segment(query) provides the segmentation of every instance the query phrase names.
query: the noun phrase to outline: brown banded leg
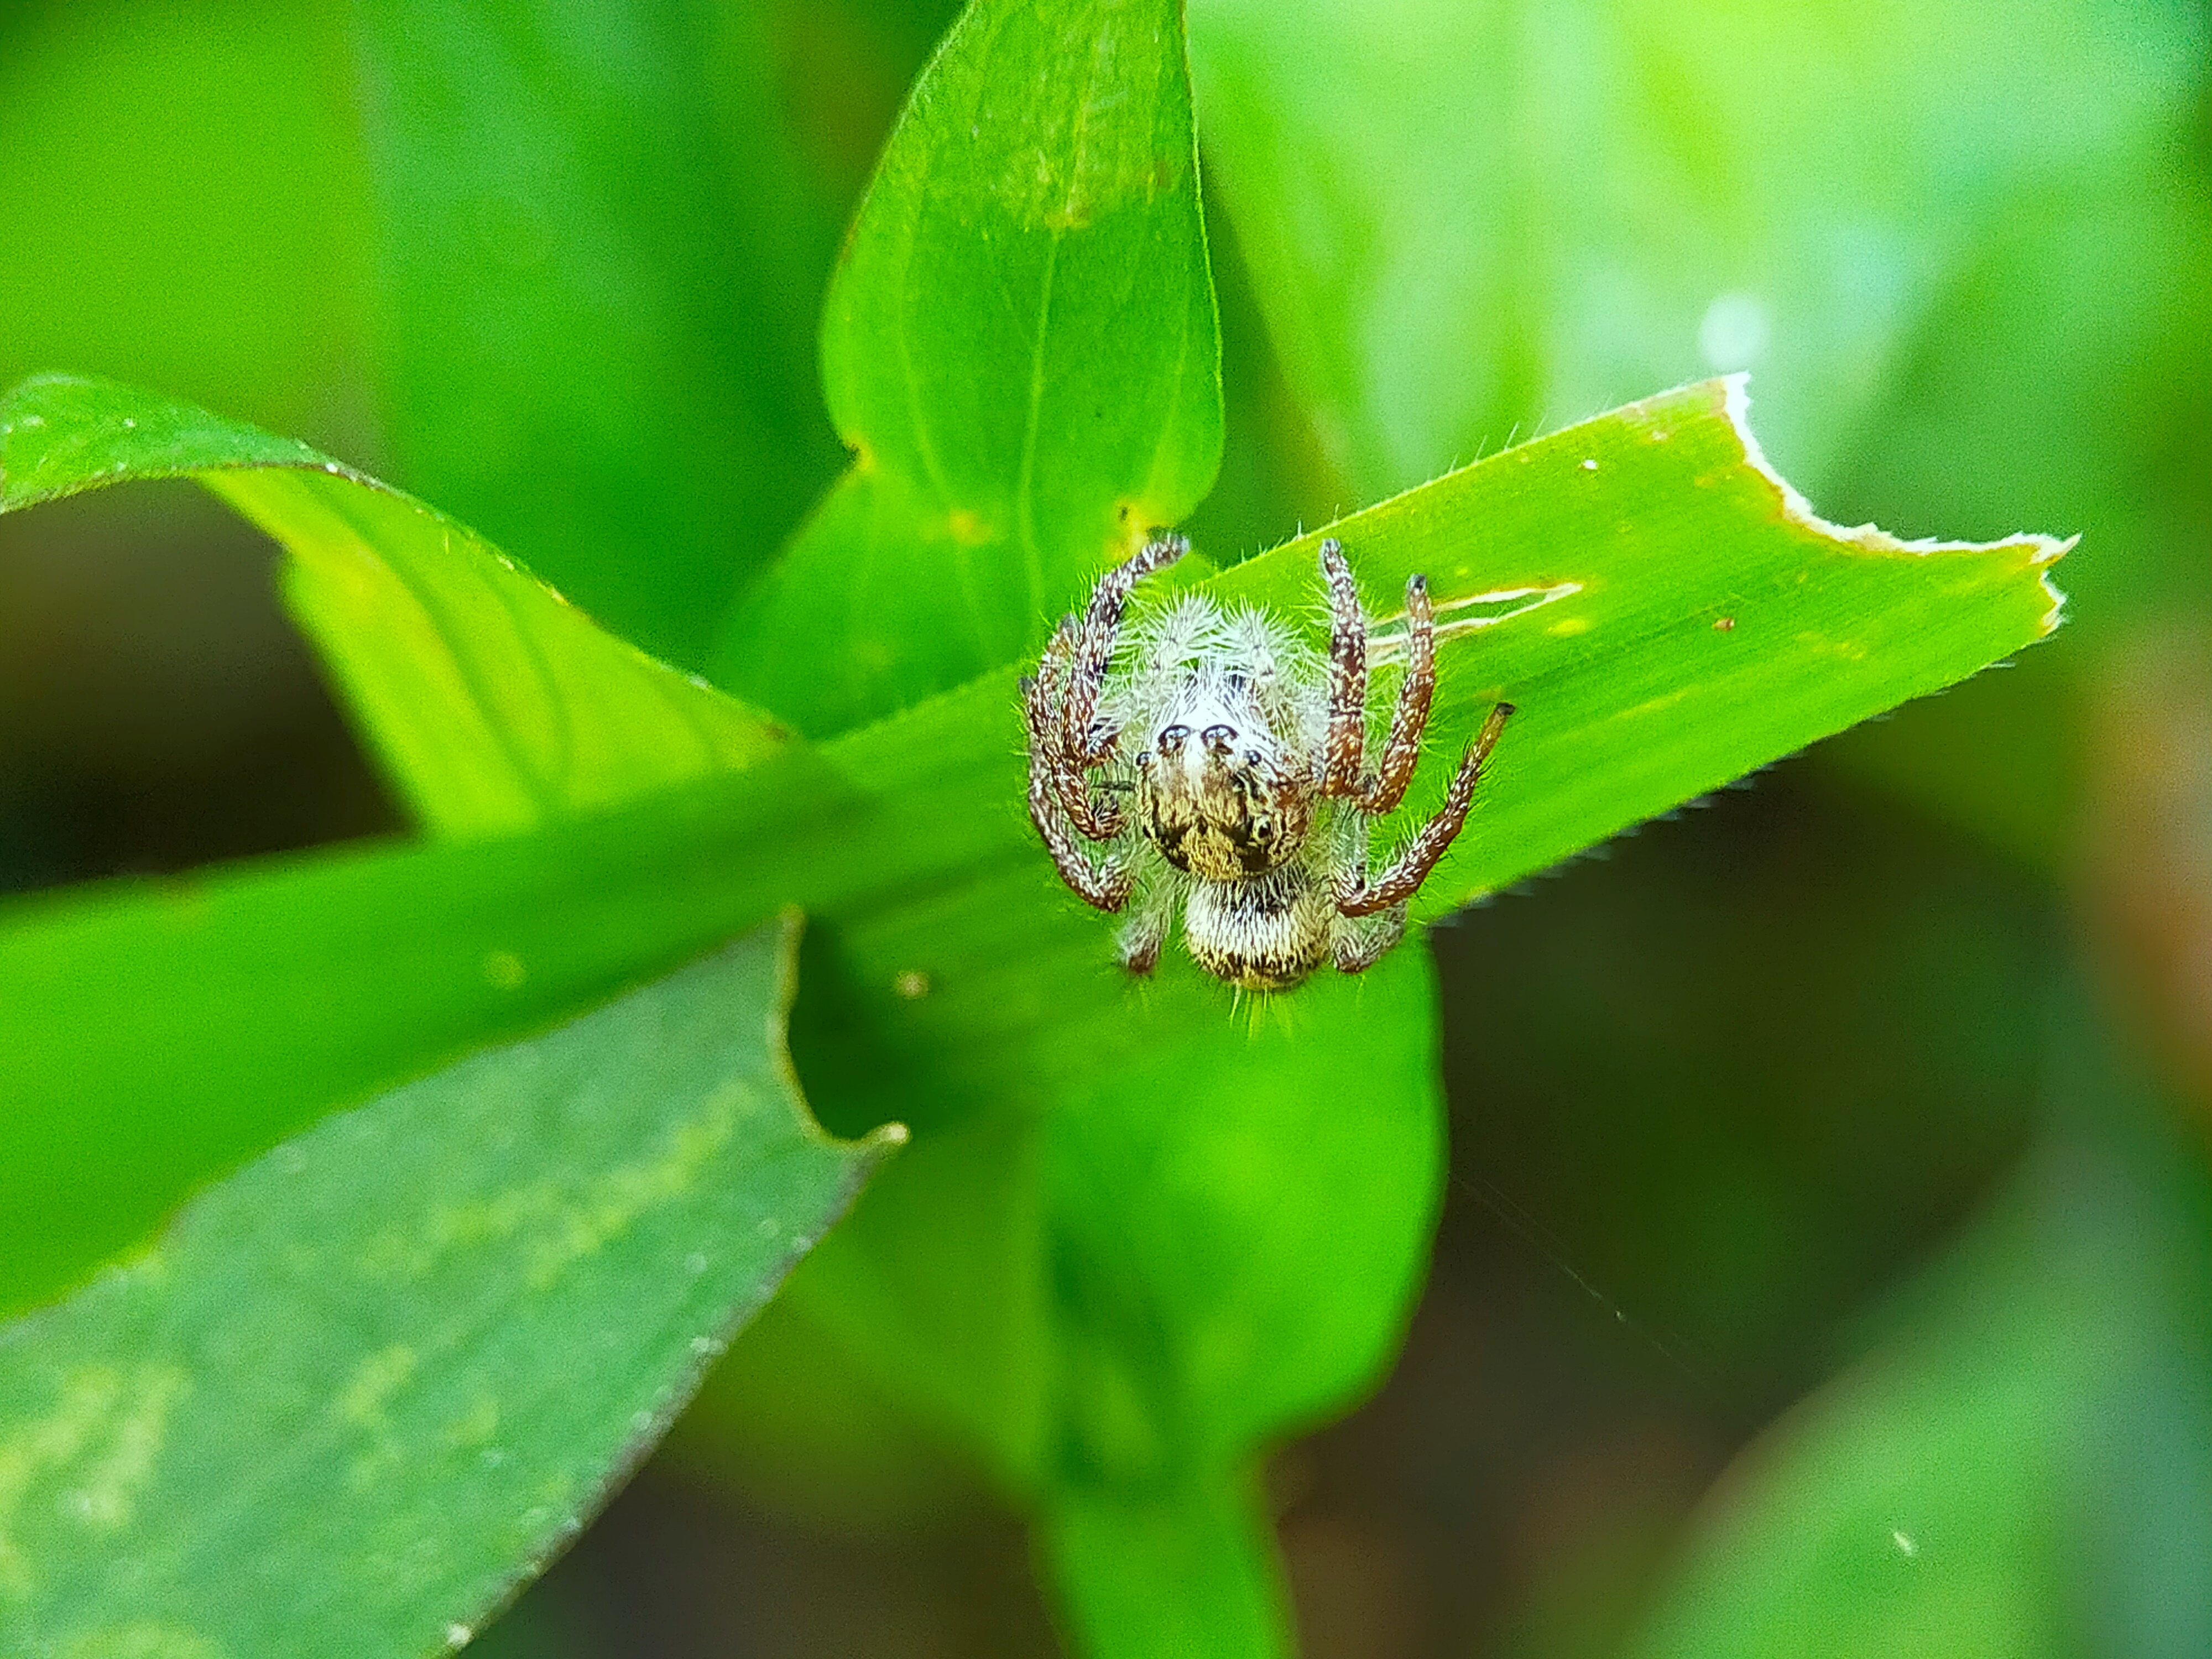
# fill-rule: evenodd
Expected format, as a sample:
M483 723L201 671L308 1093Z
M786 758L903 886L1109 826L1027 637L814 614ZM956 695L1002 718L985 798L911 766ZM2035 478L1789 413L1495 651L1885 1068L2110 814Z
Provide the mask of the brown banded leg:
M1406 929L1407 908L1401 902L1364 921L1340 918L1332 934L1332 960L1340 972L1359 973L1374 965L1402 939Z
M1188 539L1180 536L1167 536L1149 542L1123 562L1103 574L1093 589L1079 625L1074 630L1066 696L1061 706L1064 734L1070 754L1085 765L1095 765L1103 758L1112 739L1096 740L1093 732L1100 696L1109 671L1126 604L1138 580L1173 564L1188 552Z
M1494 707L1478 736L1468 749L1442 807L1417 833L1387 868L1370 883L1357 867L1340 884L1336 907L1342 915L1355 917L1372 915L1410 899L1456 837L1469 811L1482 766L1514 708L1502 702Z
M1400 688L1382 760L1376 771L1363 779L1358 805L1370 817L1386 814L1399 805L1414 774L1435 688L1434 637L1431 609L1425 577L1417 574L1407 580L1406 605L1408 623L1408 651L1406 674Z
M1332 628L1329 647L1330 676L1328 721L1320 788L1326 795L1357 796L1360 787L1366 716L1366 624L1353 576L1344 557L1340 543L1332 537L1322 542L1318 553L1331 604Z
M1094 586L1080 622L1066 617L1048 647L1048 659L1058 653L1065 677L1058 703L1057 742L1064 758L1055 786L1062 809L1073 823L1096 839L1109 839L1121 832L1127 817L1118 804L1097 801L1089 785L1088 770L1106 760L1117 734L1095 731L1099 698L1109 673L1127 598L1141 578L1176 562L1189 550L1188 538L1172 535L1150 541L1123 562L1105 573Z
M1045 647L1037 674L1021 681L1033 779L1041 768L1049 775L1049 787L1066 820L1093 840L1111 840L1120 834L1127 820L1118 804L1097 799L1091 786L1088 767L1070 752L1062 716L1078 627L1074 617L1065 617Z
M1066 884L1089 904L1107 912L1119 912L1127 902L1133 887L1133 875L1122 860L1110 854L1096 863L1076 830L1060 809L1049 764L1039 765L1033 757L1027 802L1031 820Z

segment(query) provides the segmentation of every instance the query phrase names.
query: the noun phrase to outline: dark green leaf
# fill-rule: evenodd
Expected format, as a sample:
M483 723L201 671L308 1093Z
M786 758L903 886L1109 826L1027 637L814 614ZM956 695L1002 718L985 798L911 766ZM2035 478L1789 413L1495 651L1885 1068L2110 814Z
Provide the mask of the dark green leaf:
M859 1147L830 1142L806 1115L781 1047L796 923L786 921L544 1036L481 1054L316 1127L203 1194L149 1252L0 1334L0 1625L15 1651L78 1655L421 1655L453 1648L562 1544L683 1403L709 1359L843 1207L892 1134Z
M1445 1170L1443 1104L1437 1075L1434 981L1425 950L1407 949L1358 980L1334 975L1298 995L1168 1029L1091 1085L1073 1087L1045 1121L1047 1194L1060 1389L1060 1485L1129 1492L1169 1489L1192 1471L1234 1469L1261 1443L1322 1418L1380 1379L1424 1269Z
M838 451L819 409L812 328L835 239L830 209L804 179L787 131L762 8L696 0L575 8L553 0L373 0L363 5L373 161L380 198L389 430L408 483L511 550L623 635L687 665L701 661L740 580L763 565L836 470Z
M857 453L854 467L769 576L739 607L719 661L722 682L816 735L843 729L960 683L1031 647L1091 572L1194 507L1212 482L1222 443L1217 331L1202 230L1178 0L978 0L965 11L919 83L881 162L832 284L823 331L824 385L836 429Z

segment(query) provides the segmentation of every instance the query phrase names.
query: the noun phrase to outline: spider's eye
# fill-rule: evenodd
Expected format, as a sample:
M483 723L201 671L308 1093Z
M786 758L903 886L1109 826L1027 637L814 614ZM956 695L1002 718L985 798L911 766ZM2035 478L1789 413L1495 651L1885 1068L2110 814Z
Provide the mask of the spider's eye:
M1170 753L1181 747L1189 735L1189 727L1176 723L1164 728L1158 735L1158 747L1162 753Z
M1210 750L1219 757L1229 753L1237 736L1236 729L1225 724L1218 724L1207 727L1201 734L1201 738Z

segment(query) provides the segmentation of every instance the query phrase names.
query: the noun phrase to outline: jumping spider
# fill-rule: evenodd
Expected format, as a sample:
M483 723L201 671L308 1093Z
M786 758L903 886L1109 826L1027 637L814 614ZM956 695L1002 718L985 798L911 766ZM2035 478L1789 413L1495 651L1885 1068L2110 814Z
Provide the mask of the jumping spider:
M1399 805L1416 767L1435 684L1433 623L1424 576L1407 581L1407 663L1376 769L1366 770L1369 627L1340 543L1328 538L1319 548L1333 624L1327 660L1280 622L1256 611L1227 611L1203 594L1186 594L1138 628L1122 652L1122 611L1137 581L1180 559L1188 542L1174 536L1152 541L1098 580L1082 616L1064 618L1023 689L1030 757L1029 812L1067 885L1092 906L1113 913L1135 903L1118 939L1121 963L1140 975L1153 969L1178 900L1182 900L1186 946L1202 969L1241 988L1292 988L1327 959L1347 974L1369 968L1403 937L1407 902L1462 828L1481 768L1513 707L1499 702L1464 755L1443 806L1371 881L1366 872L1371 821Z

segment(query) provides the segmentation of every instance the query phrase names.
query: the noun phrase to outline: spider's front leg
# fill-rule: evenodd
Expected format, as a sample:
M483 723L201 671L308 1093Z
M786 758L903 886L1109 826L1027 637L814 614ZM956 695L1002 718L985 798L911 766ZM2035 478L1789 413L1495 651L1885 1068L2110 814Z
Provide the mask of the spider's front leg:
M1408 635L1407 664L1395 707L1380 767L1361 780L1360 810L1373 817L1393 811L1402 799L1417 768L1422 738L1430 714L1436 679L1432 613L1425 576L1417 574L1409 578L1406 590Z
M1027 805L1031 820L1066 884L1089 904L1111 913L1123 908L1133 885L1132 873L1124 860L1112 854L1095 863L1076 825L1062 807L1061 794L1071 763L1058 742L1050 719L1053 684L1042 673L1021 682L1031 748ZM1084 782L1082 772L1076 770L1078 782Z
M1138 581L1178 562L1189 550L1188 538L1171 535L1153 539L1099 579L1072 637L1066 693L1061 705L1064 732L1071 753L1085 764L1098 764L1111 743L1111 736L1095 730L1099 699L1109 674L1127 601Z
M1468 747L1441 808L1403 848L1393 862L1370 883L1358 864L1340 879L1337 893L1337 909L1346 917L1369 916L1408 900L1425 879L1461 830L1471 805L1482 766L1515 708L1502 702L1494 706L1476 738Z
M1069 743L1065 707L1079 629L1073 615L1064 617L1044 650L1037 674L1021 682L1029 738L1033 799L1040 773L1062 819L1094 841L1110 841L1120 835L1127 822L1122 810L1111 801L1101 801L1093 793L1089 775L1091 765ZM1111 736L1101 748L1101 758L1111 746Z
M1098 728L1097 712L1128 597L1139 580L1176 562L1189 550L1187 538L1170 536L1154 539L1098 579L1081 618L1066 617L1048 647L1045 668L1059 669L1056 742L1065 758L1055 785L1060 805L1072 821L1096 839L1109 839L1119 834L1126 819L1119 805L1094 799L1087 772L1109 757L1117 733Z

